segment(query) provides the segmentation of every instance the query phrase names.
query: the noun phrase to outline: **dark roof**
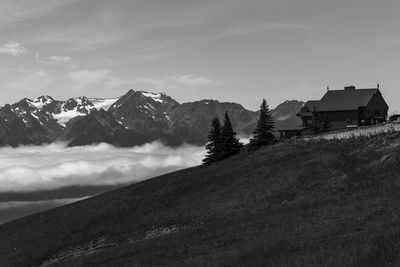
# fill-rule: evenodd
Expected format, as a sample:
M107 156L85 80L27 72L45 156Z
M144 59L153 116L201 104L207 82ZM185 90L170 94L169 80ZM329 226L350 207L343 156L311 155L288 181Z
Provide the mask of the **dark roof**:
M380 90L376 88L374 89L364 89L342 90L334 90L328 91L317 105L316 110L317 112L324 111L351 110L356 110L360 107L365 107L369 102L375 93L376 93Z

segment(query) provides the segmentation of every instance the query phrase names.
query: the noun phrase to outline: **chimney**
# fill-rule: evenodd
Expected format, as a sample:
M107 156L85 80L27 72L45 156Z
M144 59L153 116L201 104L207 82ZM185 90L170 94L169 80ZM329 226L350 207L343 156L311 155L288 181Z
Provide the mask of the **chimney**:
M345 89L343 90L347 91L356 90L356 87L354 86L347 86L343 88Z

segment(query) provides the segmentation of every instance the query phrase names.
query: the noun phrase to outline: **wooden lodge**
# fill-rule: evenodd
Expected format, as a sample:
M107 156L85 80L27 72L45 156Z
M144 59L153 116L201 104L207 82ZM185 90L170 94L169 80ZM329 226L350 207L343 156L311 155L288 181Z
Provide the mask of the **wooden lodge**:
M279 130L281 137L286 138L291 138L294 136L301 136L342 129L367 125L374 124L386 121L388 113L388 106L381 93L378 84L377 88L367 89L358 89L354 86L348 86L341 90L328 90L321 100L313 100L305 103L297 115L302 120L302 125L292 129L283 129Z

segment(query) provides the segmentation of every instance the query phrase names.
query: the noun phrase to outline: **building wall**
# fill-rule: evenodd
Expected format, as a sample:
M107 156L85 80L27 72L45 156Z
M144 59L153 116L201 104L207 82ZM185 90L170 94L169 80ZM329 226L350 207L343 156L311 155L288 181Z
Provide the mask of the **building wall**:
M338 129L345 128L350 125L359 125L359 121L360 119L358 110L353 110L355 111L336 111L320 112L316 112L315 114L315 118L316 124L320 127L324 126L324 121L327 120L329 125L329 130L334 130Z
M302 121L302 126L304 127L308 127L312 126L313 121L313 117L312 116L309 116L305 117L301 117Z
M366 117L371 118L387 117L388 113L388 106L382 96L380 92L377 92L367 105L365 110L366 112Z

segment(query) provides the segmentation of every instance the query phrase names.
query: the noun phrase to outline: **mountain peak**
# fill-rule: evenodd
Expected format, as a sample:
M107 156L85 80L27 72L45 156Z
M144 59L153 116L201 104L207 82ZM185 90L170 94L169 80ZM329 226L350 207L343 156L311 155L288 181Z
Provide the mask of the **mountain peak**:
M54 102L55 100L51 97L47 95L43 95L33 99L26 98L22 99L19 103L27 103L22 105L24 105L28 104L30 110L31 109L35 109L40 110L44 107Z
M50 103L55 101L54 98L50 97L52 96L47 95L43 95L39 97L38 96L37 100L42 102L44 103L48 102Z

